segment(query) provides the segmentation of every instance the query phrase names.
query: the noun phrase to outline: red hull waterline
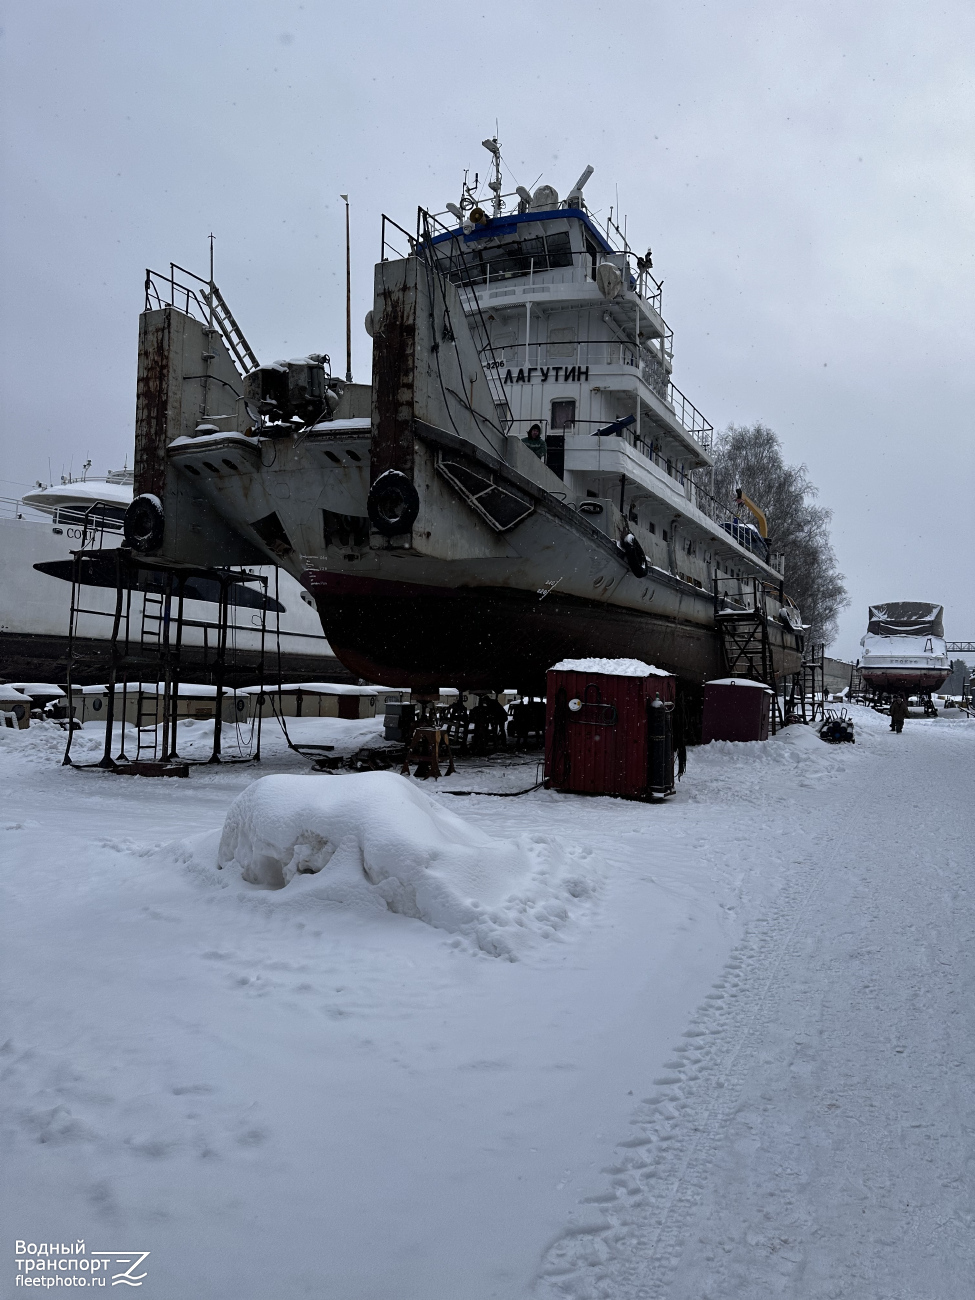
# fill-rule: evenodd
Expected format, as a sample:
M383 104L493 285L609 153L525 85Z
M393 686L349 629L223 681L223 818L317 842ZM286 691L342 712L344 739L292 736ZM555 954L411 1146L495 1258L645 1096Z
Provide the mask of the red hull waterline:
M334 653L351 672L376 684L425 690L445 686L474 690L516 689L534 693L544 692L545 672L561 659L583 657L638 658L674 674L686 684L697 686L723 672L722 648L714 628L668 620L628 609L553 594L542 599L535 593L503 588L438 588L307 570L300 580L316 599L326 635ZM800 658L791 648L783 654L783 661ZM795 671L784 661L783 671Z
M926 694L936 690L942 686L949 675L949 671L944 670L890 669L880 669L871 671L862 671L863 682L873 689L891 693L904 692L908 694Z

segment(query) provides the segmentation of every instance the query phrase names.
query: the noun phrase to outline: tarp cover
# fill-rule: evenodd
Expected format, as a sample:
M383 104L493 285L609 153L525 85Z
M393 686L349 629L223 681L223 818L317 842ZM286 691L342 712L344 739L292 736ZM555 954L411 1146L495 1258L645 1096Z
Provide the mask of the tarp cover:
M868 634L887 636L906 636L943 637L943 605L915 602L893 602L869 607Z

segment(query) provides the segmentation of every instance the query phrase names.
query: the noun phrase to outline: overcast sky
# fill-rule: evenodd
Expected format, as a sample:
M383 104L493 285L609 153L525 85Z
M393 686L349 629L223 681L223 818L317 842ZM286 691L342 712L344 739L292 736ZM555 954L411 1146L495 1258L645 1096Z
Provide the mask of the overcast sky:
M634 246L653 245L655 271L665 279L664 313L675 332L675 381L717 427L763 420L780 434L788 460L806 463L833 517L833 540L851 597L833 653L856 656L869 602L902 598L943 601L949 638L975 637L973 554L975 8L972 4L844 3L583 3L573 0L458 5L157 0L156 4L20 0L2 5L3 478L0 495L18 496L23 487L91 461L96 474L132 461L137 329L145 269L177 262L205 273L209 232L216 236L216 279L257 354L264 360L322 349L344 364L343 191L353 202L354 377L369 380L369 341L363 330L384 211L411 228L417 208L457 200L463 169L487 171L481 140L498 129L512 184L544 179L564 194L588 162L596 167L586 198L601 214L618 202Z

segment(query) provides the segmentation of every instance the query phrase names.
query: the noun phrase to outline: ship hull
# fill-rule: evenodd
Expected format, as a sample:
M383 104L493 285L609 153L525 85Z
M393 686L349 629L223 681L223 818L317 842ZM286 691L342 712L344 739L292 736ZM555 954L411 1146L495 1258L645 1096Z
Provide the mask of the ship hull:
M469 690L496 690L511 687L536 694L544 688L546 670L563 658L599 657L643 659L695 686L725 671L721 645L716 629L555 593L545 596L509 588L424 587L312 570L302 576L303 583L316 598L326 636L334 652L352 673L379 684L425 690L447 685ZM773 631L773 651L780 673L794 671L800 658L784 628Z
M939 668L924 669L912 668L886 668L862 671L863 683L874 690L892 693L925 694L939 689L947 679L950 671Z

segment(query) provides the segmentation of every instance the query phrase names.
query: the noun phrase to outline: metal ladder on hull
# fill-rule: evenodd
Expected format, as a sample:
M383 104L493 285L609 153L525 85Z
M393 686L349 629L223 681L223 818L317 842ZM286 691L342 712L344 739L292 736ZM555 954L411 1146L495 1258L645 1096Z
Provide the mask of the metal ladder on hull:
M242 373L245 374L258 367L259 363L257 358L243 334L220 291L214 283L211 294L209 286L200 290L200 296L213 314L213 318L221 332Z
M783 721L779 704L771 638L769 633L765 587L757 578L752 578L751 589L740 580L720 579L715 574L714 585L715 621L721 643L727 676L740 677L766 684L773 691L772 731ZM737 591L723 593L720 589L722 583L735 583ZM722 599L729 602L722 608Z

